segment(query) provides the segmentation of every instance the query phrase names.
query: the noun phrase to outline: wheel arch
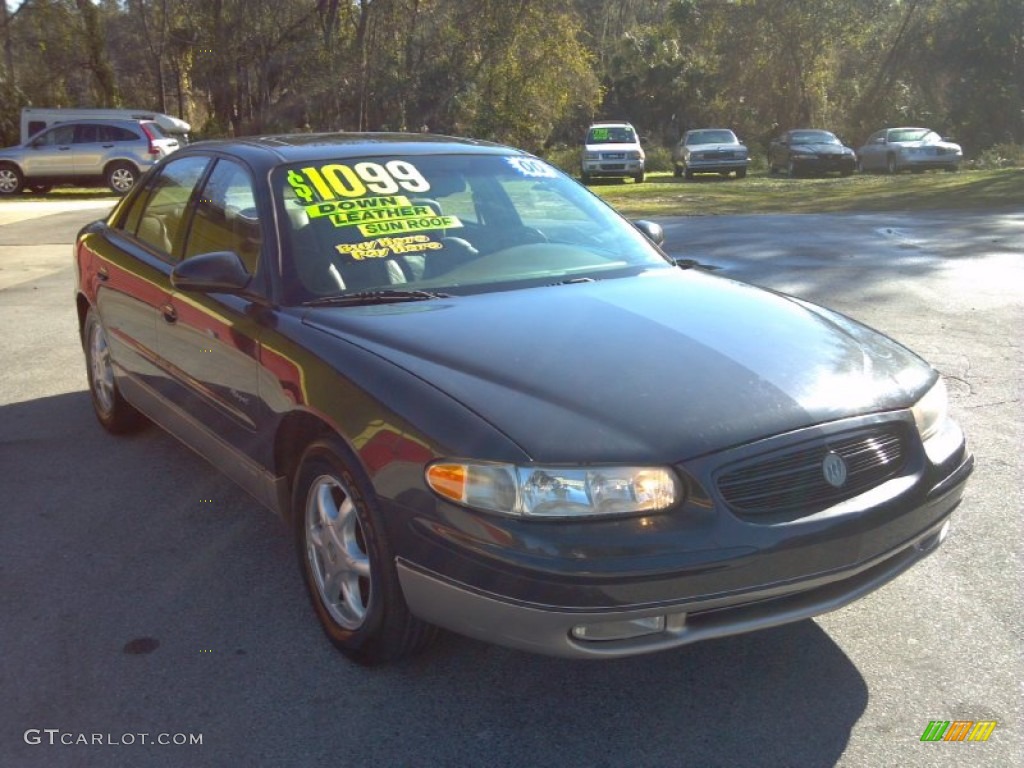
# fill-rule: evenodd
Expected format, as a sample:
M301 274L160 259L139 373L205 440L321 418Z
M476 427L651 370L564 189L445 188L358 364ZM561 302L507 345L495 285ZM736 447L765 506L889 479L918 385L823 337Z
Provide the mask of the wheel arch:
M90 302L83 293L79 292L76 296L76 307L78 322L79 338L83 339L84 329L86 316L91 306Z
M334 438L347 446L351 455L355 457L355 453L338 431L321 418L307 411L292 411L283 418L275 434L273 448L273 461L274 473L285 480L288 502L281 511L284 520L292 520L292 511L290 502L294 487L294 483L301 459L308 446L319 439Z

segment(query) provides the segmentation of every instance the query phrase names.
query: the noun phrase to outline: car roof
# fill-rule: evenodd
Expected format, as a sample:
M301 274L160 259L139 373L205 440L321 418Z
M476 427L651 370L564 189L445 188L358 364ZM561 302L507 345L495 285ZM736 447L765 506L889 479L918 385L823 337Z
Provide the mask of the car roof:
M626 121L598 121L590 124L590 128L597 127L607 127L616 126L629 127L633 127L632 124Z
M527 156L525 151L486 141L429 134L406 133L365 132L361 133L306 133L252 136L196 142L177 152L177 156L207 151L214 151L235 156L248 162L254 166L269 167L292 162L315 162L335 159L339 157L369 157L385 155L423 155L456 154L499 155L515 154Z

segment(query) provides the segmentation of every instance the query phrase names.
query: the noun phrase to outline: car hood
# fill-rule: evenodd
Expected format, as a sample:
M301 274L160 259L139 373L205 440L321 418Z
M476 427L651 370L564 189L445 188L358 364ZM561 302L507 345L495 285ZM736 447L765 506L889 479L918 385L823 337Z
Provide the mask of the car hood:
M791 150L796 153L810 153L822 155L847 154L847 147L828 143L816 143L812 144L791 145Z
M848 416L905 407L912 404L936 375L923 361L893 341L838 314L784 296L697 271L655 269L636 277L381 306L310 309L303 322L360 346L436 386L497 427L537 462L674 462L771 435Z

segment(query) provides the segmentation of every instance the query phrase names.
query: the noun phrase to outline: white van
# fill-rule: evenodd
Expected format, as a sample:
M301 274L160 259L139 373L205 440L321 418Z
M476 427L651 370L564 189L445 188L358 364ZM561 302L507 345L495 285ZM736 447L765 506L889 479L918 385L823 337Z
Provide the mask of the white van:
M27 107L22 109L21 118L21 144L25 143L33 136L42 130L56 124L76 120L125 120L147 120L155 122L167 137L177 139L182 146L189 143L190 124L178 118L150 110L99 108L39 108Z

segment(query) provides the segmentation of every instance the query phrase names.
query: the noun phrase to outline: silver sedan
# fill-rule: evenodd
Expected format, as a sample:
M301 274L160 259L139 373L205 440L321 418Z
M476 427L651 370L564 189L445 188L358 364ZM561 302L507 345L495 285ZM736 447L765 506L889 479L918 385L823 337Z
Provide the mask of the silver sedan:
M920 171L940 168L949 171L958 171L963 154L960 145L945 140L937 133L927 128L904 127L879 130L872 134L864 145L857 150L858 166L861 171L881 171L893 174L905 170Z
M730 129L699 129L687 131L673 151L674 176L679 177L685 175L685 179L692 179L695 173L715 173L724 176L735 173L736 178L745 178L749 162L749 151Z

